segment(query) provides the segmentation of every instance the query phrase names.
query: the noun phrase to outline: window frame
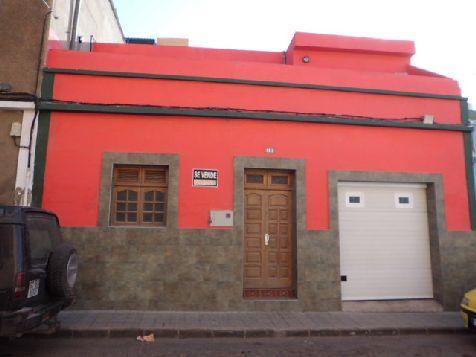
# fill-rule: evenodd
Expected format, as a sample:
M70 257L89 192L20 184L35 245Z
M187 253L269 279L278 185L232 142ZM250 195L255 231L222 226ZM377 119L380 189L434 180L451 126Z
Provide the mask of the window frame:
M253 189L254 188L258 189L279 190L293 190L294 186L294 174L292 170L272 169L262 169L246 168L244 174L244 187ZM256 182L248 181L248 176L260 176L264 179L260 182ZM286 177L286 183L277 183L273 182L274 177Z
M345 206L349 208L361 208L365 207L365 200L364 193L361 191L347 191L345 194ZM359 197L359 201L358 203L354 202L350 202L350 197Z
M166 227L169 219L168 215L169 191L169 182L170 170L169 165L153 165L149 164L143 165L118 163L113 165L111 185L110 216L110 226L143 227ZM127 222L127 216L128 212L134 212L126 210L118 212L125 212L126 217L126 221L117 221L118 205L118 201L123 202L127 205L133 203L137 204L136 216L136 222ZM155 183L147 182L145 175L147 169L159 169L165 172L165 183ZM138 180L134 182L126 181L121 181L117 178L117 174L120 169L126 169L139 170ZM137 193L137 201L129 201L127 196L125 200L118 200L117 194L121 190L133 191ZM163 210L157 211L144 211L144 204L149 203L154 205L163 203ZM150 222L144 221L144 214L151 213L153 216L163 214L163 220ZM145 200L145 194L150 191L154 191L154 201L149 201ZM156 200L155 196L157 192L161 192L165 195L163 202Z
M396 192L394 195L395 208L404 209L410 209L414 208L414 200L412 192ZM408 198L408 203L402 203L400 202L400 198Z

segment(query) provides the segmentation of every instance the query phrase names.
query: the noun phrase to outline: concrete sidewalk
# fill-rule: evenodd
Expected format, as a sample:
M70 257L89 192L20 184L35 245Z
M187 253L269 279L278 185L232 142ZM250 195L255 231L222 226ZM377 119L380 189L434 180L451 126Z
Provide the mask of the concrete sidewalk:
M466 331L458 312L400 313L319 312L181 312L147 311L72 310L60 312L61 330L57 333L62 336L77 337L133 337L143 334L154 333L156 337L200 338L205 337L237 337L241 338L260 337L352 335L387 335L429 333L462 333Z

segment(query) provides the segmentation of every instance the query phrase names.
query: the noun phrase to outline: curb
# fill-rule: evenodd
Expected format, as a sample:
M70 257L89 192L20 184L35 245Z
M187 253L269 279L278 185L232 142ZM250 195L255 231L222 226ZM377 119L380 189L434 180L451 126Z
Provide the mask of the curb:
M78 328L72 329L64 328L60 330L55 334L51 335L32 334L31 336L42 338L55 338L59 337L68 338L134 338L138 336L153 333L156 338L177 338L181 339L194 338L242 338L240 339L255 338L290 337L314 337L337 336L377 336L410 335L421 334L425 335L442 334L470 334L469 330L463 327L452 328L448 327L421 327L416 328L385 328L363 329L295 329L283 330L261 329L228 329L224 330L196 329L156 329L152 328L148 329L130 328L90 328L84 329Z

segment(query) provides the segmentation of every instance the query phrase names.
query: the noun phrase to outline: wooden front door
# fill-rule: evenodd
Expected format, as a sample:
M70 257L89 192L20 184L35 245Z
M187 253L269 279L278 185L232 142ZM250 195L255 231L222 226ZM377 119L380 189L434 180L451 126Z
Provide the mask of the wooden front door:
M245 221L244 244L244 297L251 298L296 298L295 279L295 249L294 208L294 176L291 171L250 169L245 171Z

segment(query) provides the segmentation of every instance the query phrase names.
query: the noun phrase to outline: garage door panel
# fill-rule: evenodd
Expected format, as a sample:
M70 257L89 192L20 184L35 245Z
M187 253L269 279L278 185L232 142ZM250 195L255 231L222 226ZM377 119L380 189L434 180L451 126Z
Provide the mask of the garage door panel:
M433 297L428 223L426 201L426 187L422 185L412 185L365 183L340 183L338 189L341 262L341 275L347 275L347 281L342 281L342 296L344 300L367 300ZM348 195L359 195L361 204L352 206L352 202L348 202ZM408 207L399 207L399 197L407 197Z
M395 259L395 255L389 254L384 254L375 251L365 254L361 254L358 258L350 257L346 259L346 263L342 265L342 270L351 271L352 269L365 268L369 266L386 267L389 269L398 269L402 271L406 269L427 269L430 263L431 262L419 259L422 254L409 254L403 261ZM399 256L401 256L406 253L401 253Z
M350 250L349 254L353 254L357 251L365 251L386 249L391 251L395 249L404 249L409 253L415 250L420 251L424 251L428 249L428 243L418 241L418 236L412 235L408 235L405 237L401 237L396 234L394 234L387 236L381 236L370 239L363 234L352 237L352 242L348 242L340 246L342 255L345 255L346 251ZM341 232L341 236L345 235L345 232ZM423 230L421 236L425 233Z
M412 224L407 228L422 228L418 226L413 225L427 219L427 212L409 212L409 211L402 213L393 211L385 212L374 212L362 209L355 209L343 213L347 215L343 217L342 222L350 223L354 223L357 218L361 223L365 223L367 227L359 226L362 228L368 228L375 227L382 230L382 223L388 224L387 229L391 229L393 226L397 226L401 223ZM406 227L397 227L401 229ZM359 213L354 211L359 210ZM348 219L346 216L351 216Z
M396 208L396 196L405 196L410 198L411 203L411 207L399 208L401 210L405 210L426 211L427 207L426 194L426 190L423 186L417 189L413 188L403 189L394 188L390 190L384 190L376 184L372 187L366 186L352 186L346 188L346 192L351 193L360 194L364 202L363 206L367 209L373 211L392 210ZM339 209L352 210L352 207L350 207L346 204L345 195L339 197Z
M428 234L428 230L422 230L418 232L402 229L399 231L384 233L370 237L362 231L353 232L351 231L340 231L341 235L347 234L352 234L352 241L347 242L340 246L345 248L347 245L353 249L357 248L355 246L359 243L367 246L374 245L379 245L386 246L384 245L399 246L406 246L409 244L416 246L427 246L426 242L423 242L418 239L419 236Z
M375 272L365 269L361 270L353 270L352 274L347 274L347 281L342 288L342 295L347 297L346 300L369 300L398 299L417 298L433 298L432 293L428 293L432 288L429 278L431 278L431 270L409 269L405 269L405 276L400 272L396 272L392 269L386 269ZM408 279L407 276L412 276L412 279Z
M423 235L428 235L428 230L424 229L412 229L403 227L393 231L387 231L386 233L382 233L381 230L371 228L365 229L345 230L340 230L340 234L352 234L352 241L348 243L351 246L355 245L355 240L364 240L370 242L368 243L376 244L380 243L384 245L386 241L391 241L393 238L398 238L399 242L406 242L410 241L416 244L417 242L417 237ZM397 242L397 239L393 240Z
M370 198L366 197L363 206L367 212L372 212L376 213L387 212L391 212L403 214L407 212L426 212L426 204L422 206L415 206L415 205L411 208L400 208L396 207L394 201L389 205L384 207L380 207L370 206L368 202L369 202ZM338 207L342 210L347 211L356 211L355 207L350 207L346 206L345 201ZM395 212L396 208L398 210ZM392 198L394 197L389 197Z

